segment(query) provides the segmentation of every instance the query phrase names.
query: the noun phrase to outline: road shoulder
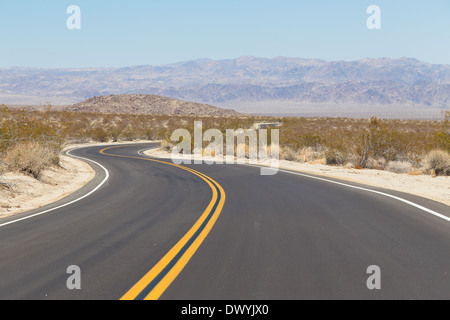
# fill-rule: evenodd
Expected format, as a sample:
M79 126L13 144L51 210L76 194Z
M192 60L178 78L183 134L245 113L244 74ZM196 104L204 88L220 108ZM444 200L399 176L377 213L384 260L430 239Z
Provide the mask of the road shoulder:
M95 177L95 171L86 163L80 160L64 155L61 156L60 167L53 167L45 170L42 175L42 179L37 180L30 176L14 173L8 173L2 176L2 180L10 185L10 187L0 189L0 218L4 218L24 212L36 209L64 198L80 189Z

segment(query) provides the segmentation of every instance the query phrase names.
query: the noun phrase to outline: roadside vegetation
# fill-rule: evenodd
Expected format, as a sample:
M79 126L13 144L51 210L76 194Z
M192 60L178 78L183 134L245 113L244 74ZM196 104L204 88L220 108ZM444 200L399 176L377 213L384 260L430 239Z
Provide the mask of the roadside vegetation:
M280 135L280 159L301 162L319 163L357 168L370 168L400 173L442 175L450 175L450 111L443 112L443 121L394 120L334 118L283 118L250 116L244 117L209 117L152 115L108 114L59 111L52 110L50 106L44 111L27 111L0 106L0 173L8 171L22 172L38 179L45 168L59 165L61 151L66 144L75 143L145 140L160 140L170 149L170 136L175 129L184 128L193 133L193 121L202 121L204 131L210 128L219 129L225 134L226 129L250 129L256 122L281 122Z
M368 120L342 119L284 119L280 144L283 151L282 155L283 159L305 162L319 162L330 165L338 165L359 168L386 170L398 173L445 175L449 175L450 165L450 112L446 110L443 114L443 121L393 120L383 120L375 118Z

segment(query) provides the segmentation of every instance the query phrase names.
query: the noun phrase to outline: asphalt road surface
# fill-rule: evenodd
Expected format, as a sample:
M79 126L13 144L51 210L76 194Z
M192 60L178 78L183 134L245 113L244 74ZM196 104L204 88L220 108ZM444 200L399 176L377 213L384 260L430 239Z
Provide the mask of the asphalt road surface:
M153 145L131 145L111 148L93 147L71 151L72 156L83 157L97 172L96 178L75 194L47 207L0 220L0 299L84 299L103 300L132 299L197 300L398 299L450 299L450 222L444 218L450 216L450 207L420 197L367 187L399 198L395 198L350 186L284 172L271 176L261 176L259 168L240 165L192 165L181 167L159 161L147 160L137 152ZM381 289L368 290L368 266L378 266ZM67 284L77 276L75 282L82 288L70 290ZM68 266L78 266L81 274L68 273ZM416 207L398 199L403 199L428 209Z

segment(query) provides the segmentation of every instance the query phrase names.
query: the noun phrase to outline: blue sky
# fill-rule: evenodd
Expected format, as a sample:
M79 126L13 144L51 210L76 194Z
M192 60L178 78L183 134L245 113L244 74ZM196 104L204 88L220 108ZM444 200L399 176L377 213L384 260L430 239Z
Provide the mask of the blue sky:
M340 0L169 0L1 0L0 5L0 67L18 66L23 67L67 68L78 67L115 67L139 65L159 65L200 58L229 59L250 55L269 58L279 56L314 58L329 60L355 60L367 57L410 57L436 64L450 64L450 0ZM369 30L365 24L369 14L365 13L369 5L378 5L381 9L381 30ZM68 5L78 5L81 9L81 30L69 30L66 26L66 21L69 16L66 12Z

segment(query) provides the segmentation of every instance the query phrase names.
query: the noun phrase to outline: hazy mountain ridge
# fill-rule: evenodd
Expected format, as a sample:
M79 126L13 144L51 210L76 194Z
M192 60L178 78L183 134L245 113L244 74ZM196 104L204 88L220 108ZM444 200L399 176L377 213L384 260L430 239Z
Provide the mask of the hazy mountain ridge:
M31 98L52 97L72 103L96 96L124 94L154 94L179 99L219 105L223 103L270 100L314 103L376 105L417 105L442 107L450 104L450 65L435 65L409 58L391 59L386 58L328 62L321 60L279 57L272 59L249 57L243 57L238 59L228 60L218 60L202 59L161 66L138 66L122 68L48 69L18 68L0 69L0 102L8 97L26 96Z

